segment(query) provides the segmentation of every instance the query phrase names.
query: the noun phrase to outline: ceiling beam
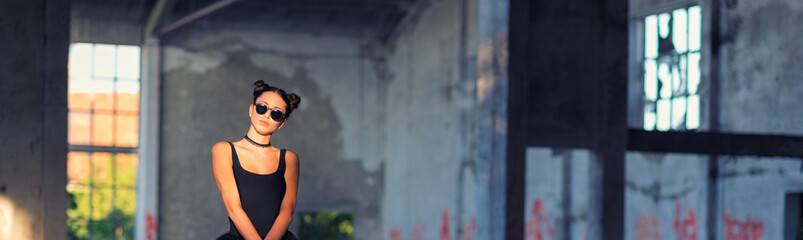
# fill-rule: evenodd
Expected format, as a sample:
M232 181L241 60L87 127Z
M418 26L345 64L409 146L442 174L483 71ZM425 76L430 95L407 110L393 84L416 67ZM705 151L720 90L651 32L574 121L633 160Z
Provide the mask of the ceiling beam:
M290 0L277 0L265 1L261 0L259 1L242 1L242 4L250 6L268 8L295 8L303 10L309 9L320 10L342 11L353 12L389 12L387 11L397 12L401 11L400 9L406 8L407 4L400 2L379 2L375 1L361 2L347 2L325 1L302 1L302 2Z
M152 9L150 14L145 25L143 37L147 39L151 37L155 34L154 30L162 17L165 13L167 9L171 9L173 4L175 4L176 0L158 0Z
M408 5L404 5L400 8L401 16L397 19L389 20L392 22L385 23L379 33L376 37L378 40L386 45L392 45L401 33L414 26L417 22L422 12L429 7L431 0L418 0L413 3Z
M631 151L662 152L671 152L705 154L744 156L785 157L798 157L803 158L803 137L799 136L770 135L756 134L743 134L700 132L669 132L647 131L635 129L630 129L627 149Z
M239 1L240 0L221 0L188 15L183 17L182 18L159 29L157 33L160 36L166 34L186 25L194 21L226 7L230 5Z

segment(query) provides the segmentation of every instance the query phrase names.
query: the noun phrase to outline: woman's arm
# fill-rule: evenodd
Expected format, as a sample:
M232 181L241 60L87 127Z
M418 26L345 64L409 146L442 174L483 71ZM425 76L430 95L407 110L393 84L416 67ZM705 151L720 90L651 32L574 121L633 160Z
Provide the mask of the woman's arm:
M282 201L279 213L271 229L265 239L268 240L277 240L281 239L287 230L292 220L296 202L298 185L299 167L299 160L297 154L288 150L285 157L286 169L284 177L286 182L286 191Z
M229 217L230 217L240 234L247 240L254 240L261 239L249 218L242 208L239 194L234 177L232 167L232 154L230 145L226 142L217 142L212 149L212 168L214 177Z

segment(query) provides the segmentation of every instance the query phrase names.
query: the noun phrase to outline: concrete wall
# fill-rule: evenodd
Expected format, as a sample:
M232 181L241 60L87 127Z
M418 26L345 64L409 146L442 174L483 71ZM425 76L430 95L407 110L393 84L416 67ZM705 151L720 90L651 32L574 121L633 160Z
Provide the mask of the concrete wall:
M626 200L625 219L626 239L649 239L653 236L661 236L665 238L698 239L706 239L709 230L706 226L706 222L709 218L707 200L708 189L706 185L709 171L707 157L693 154L668 154L633 152L629 152L626 156Z
M385 48L357 39L259 31L194 28L180 31L163 39L162 122L160 212L160 237L174 239L190 239L221 234L228 229L223 206L211 175L209 149L215 141L240 139L247 128L247 106L253 82L260 78L302 96L301 108L295 112L286 126L277 133L274 145L291 149L300 154L302 171L297 211L339 210L355 213L357 239L406 239L419 236L432 239L446 235L453 239L476 235L477 207L474 187L477 177L473 169L476 85L476 1L449 0L427 3L416 16L408 19L395 39ZM207 221L189 221L185 219L211 219Z
M3 56L0 60L0 99L3 103L0 113L0 158L0 239L66 239L66 210L70 201L65 188L67 181L66 173L67 157L67 69L69 13L69 1L52 1L48 0L34 1L21 0L17 1L4 1L0 10L0 50Z
M800 26L803 22L803 2L793 0L760 2L746 1L724 1L722 16L723 20L720 72L720 85L719 128L725 132L764 133L801 136L803 132L803 109L800 104L803 98L803 71L800 67L803 62L803 48L799 37L803 32ZM741 157L718 157L719 172L718 195L719 199L718 236L727 236L724 231L730 227L741 225L763 230L762 239L787 239L783 234L784 214L793 214L784 210L784 194L803 192L803 174L800 170L802 159ZM726 213L731 221L725 220Z
M382 207L384 239L461 239L465 236L477 237L477 206L475 188L478 178L474 165L474 146L479 143L474 134L476 103L476 44L477 1L444 0L429 2L422 11L408 22L393 46L394 50L387 63L393 79L388 88L387 117L387 157Z
M800 67L803 60L803 42L799 37L803 32L799 25L803 22L803 2L793 0L760 2L746 1L725 1L722 16L724 23L722 27L723 42L721 48L720 87L719 126L722 131L732 132L765 133L792 135L803 135L803 108L799 105L803 97L803 71Z
M249 127L248 112L254 82L259 79L300 95L302 100L300 107L273 139L274 146L290 149L299 154L301 174L296 212L336 210L355 214L355 235L360 239L379 239L381 235L381 191L384 181L382 164L386 159L385 130L386 97L388 82L384 77L385 61L372 54L370 45L356 39L271 32L189 27L163 38L160 192L160 237L167 239L198 239L218 236L229 229L225 210L211 174L211 146L218 141L235 141L241 139ZM296 229L300 220L296 217L290 229Z
M590 151L583 149L558 149L539 147L528 147L526 155L526 206L526 215L525 239L588 239L588 226L589 208L593 206L590 202L591 183L590 172Z
M717 239L730 239L742 237L749 239L784 239L785 193L797 193L803 190L800 168L800 159L721 156L712 159L708 156L688 154L662 154L629 152L627 156L626 235L628 239L649 239L653 236L668 238L691 236L701 239L711 236ZM803 108L798 105L803 95L803 71L798 67L803 59L797 38L801 33L799 26L803 21L803 5L798 1L718 1L720 5L712 5L715 1L699 1L703 9L702 81L700 90L704 100L701 115L701 130L761 134L802 135ZM658 11L668 11L696 1L631 1L631 21L643 20L641 15ZM629 126L641 129L640 107L632 108L641 98L643 88L641 77L631 71ZM710 45L714 27L720 27L721 46ZM721 19L711 19L713 8L719 8ZM710 170L717 176L712 186L709 182ZM712 104L712 94L718 94L719 105ZM686 232L676 229L675 224L686 225ZM709 228L708 221L713 221L715 229Z

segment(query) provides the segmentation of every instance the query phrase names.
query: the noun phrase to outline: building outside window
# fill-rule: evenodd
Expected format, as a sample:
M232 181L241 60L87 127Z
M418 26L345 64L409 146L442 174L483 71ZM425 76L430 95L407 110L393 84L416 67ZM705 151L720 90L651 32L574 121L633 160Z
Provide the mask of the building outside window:
M698 90L700 83L701 9L698 5L657 14L648 15L644 19L644 52L642 64L643 68L644 104L643 127L647 131L692 130L699 128L700 124L700 96Z
M67 212L68 218L68 235L70 239L133 239L136 202L136 182L138 161L137 148L139 143L140 48L135 46L82 43L75 43L70 46L68 73L69 71L68 104L69 108L68 131L69 152L68 157L68 182L67 189L71 197L70 206Z

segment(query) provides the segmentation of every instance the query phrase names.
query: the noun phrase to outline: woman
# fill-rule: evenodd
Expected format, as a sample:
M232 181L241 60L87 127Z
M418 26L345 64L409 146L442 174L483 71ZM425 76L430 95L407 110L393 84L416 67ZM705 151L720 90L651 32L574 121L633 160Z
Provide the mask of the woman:
M290 115L298 106L300 99L297 95L269 85L260 80L255 83L252 103L249 107L250 126L244 139L234 142L217 142L212 149L212 165L214 177L229 217L230 231L217 239L277 240L295 239L294 235L287 230L292 218L296 202L299 168L298 157L295 152L274 147L270 144L273 133L282 127Z

